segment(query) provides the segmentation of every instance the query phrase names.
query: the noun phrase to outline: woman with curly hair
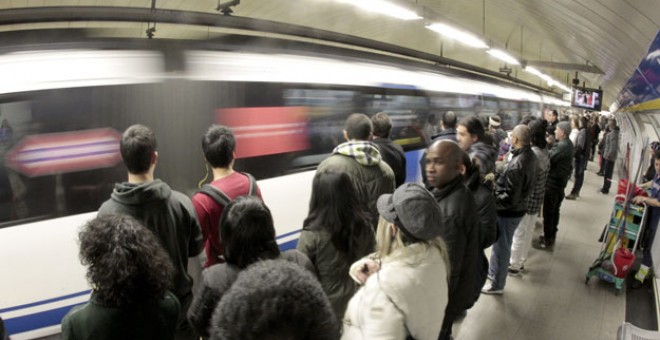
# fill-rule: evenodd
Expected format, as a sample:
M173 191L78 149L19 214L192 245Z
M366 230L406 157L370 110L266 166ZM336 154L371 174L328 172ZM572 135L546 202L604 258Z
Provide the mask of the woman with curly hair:
M313 263L322 286L332 305L337 318L341 319L348 303L358 287L347 273L352 263L374 251L375 245L375 235L368 218L368 214L361 209L357 194L347 173L334 171L324 171L316 174L313 181L309 213L303 224L303 229L296 248L306 255Z
M72 309L62 320L62 339L174 339L180 305L175 295L168 291L173 271L173 266L167 254L153 233L134 219L125 215L109 215L96 218L85 225L79 234L80 244L80 257L82 264L88 266L87 277L93 289L90 301L86 304Z
M252 264L262 260L282 258L298 264L313 273L313 266L307 257L295 250L281 253L276 240L276 233L271 213L261 199L251 196L241 196L228 204L220 220L220 243L225 263L215 264L205 270L199 287L195 294L187 316L190 323L196 331L205 338L209 338L209 327L213 312L218 303L237 278L239 273Z

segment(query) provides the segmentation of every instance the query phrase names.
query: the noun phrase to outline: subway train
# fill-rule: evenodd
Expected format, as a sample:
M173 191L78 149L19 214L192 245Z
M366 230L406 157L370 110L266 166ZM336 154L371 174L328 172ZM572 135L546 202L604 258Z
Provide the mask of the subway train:
M60 321L71 307L86 302L91 292L78 257L78 228L94 216L101 203L110 197L114 182L124 181L126 176L117 145L122 131L137 122L154 128L158 142L159 162L154 175L190 196L210 177L210 170L205 164L201 148L201 136L212 123L232 126L237 139L235 169L253 174L273 215L281 248L294 248L307 210L315 168L342 140L343 122L350 113L361 112L370 115L383 111L392 117L394 128L390 137L407 151L407 181L420 181L419 160L435 125L445 112L452 110L460 117L499 115L505 128L512 128L524 115L539 115L546 109L566 107L570 104L538 89L418 62L379 55L336 55L308 50L277 49L273 43L266 48L205 43L130 42L111 40L111 44L99 41L5 47L0 55L0 148L2 163L0 170L0 315L13 339L30 339L58 333Z

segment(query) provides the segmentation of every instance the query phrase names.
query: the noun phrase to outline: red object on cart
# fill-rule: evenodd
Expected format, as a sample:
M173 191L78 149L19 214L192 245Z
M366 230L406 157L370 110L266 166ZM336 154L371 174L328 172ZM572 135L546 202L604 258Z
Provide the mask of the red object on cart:
M613 265L611 272L618 278L625 278L632 266L635 259L635 255L627 248L621 247L615 251Z

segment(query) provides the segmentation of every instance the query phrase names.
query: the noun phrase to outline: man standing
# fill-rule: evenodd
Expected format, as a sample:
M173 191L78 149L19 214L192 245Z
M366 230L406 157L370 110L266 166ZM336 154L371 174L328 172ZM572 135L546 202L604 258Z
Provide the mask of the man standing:
M547 175L550 169L550 163L546 140L547 122L544 120L533 120L528 125L530 129L532 149L537 159L536 177L533 190L527 204L527 212L521 221L514 234L512 245L510 264L508 270L509 275L516 276L521 275L532 242L534 230L538 214L541 209L546 186Z
M578 198L584 181L584 174L589 157L590 151L591 137L587 129L588 121L587 117L579 117L579 130L576 142L574 146L574 166L575 182L570 194L565 198L568 200L574 200Z
M544 197L543 214L544 234L535 248L548 250L552 250L555 242L560 213L560 207L564 197L564 191L571 173L572 163L574 150L573 145L568 137L571 129L569 122L562 122L557 125L555 136L557 141L550 151L550 169L546 183L546 189Z
M207 163L211 166L213 175L213 182L191 198L198 217L204 237L206 256L205 268L221 262L222 249L219 238L219 224L225 205L239 196L246 195L262 196L254 178L250 174L233 171L236 141L232 131L227 126L212 125L204 135L202 141L202 149Z
M403 148L399 145L392 142L389 138L390 133L392 129L392 122L389 116L383 112L379 112L371 118L373 126L373 141L378 148L384 162L390 166L395 175L395 186L397 187L404 183L406 179L406 160Z
M175 268L171 290L178 298L181 306L177 330L177 339L196 339L197 337L187 323L186 313L192 299L193 278L198 279L201 271L197 257L203 249L203 239L193 206L189 198L181 193L173 190L164 182L153 177L158 158L157 144L154 132L144 125L133 125L124 132L120 144L120 152L128 171L128 181L116 184L110 199L103 203L97 215L125 214L134 217L153 232L166 250Z
M614 167L618 155L619 141L619 127L618 127L615 119L610 119L609 124L610 131L605 138L605 143L603 153L603 157L604 179L603 186L600 192L608 195L611 184Z
M376 145L371 141L373 128L371 120L366 115L356 113L349 116L345 124L345 128L343 132L346 141L335 148L332 155L319 164L316 172L320 172L331 169L348 173L361 201L370 214L374 228L377 226L379 215L375 204L380 195L394 192L395 180L394 171L383 161Z
M451 339L452 324L458 316L473 305L475 299L474 292L477 284L478 260L481 251L480 244L480 232L476 205L472 194L464 184L461 172L463 162L462 151L456 143L449 141L439 141L432 144L427 151L426 172L429 183L434 187L432 192L441 210L443 219L439 226L441 235L447 245L450 260L451 270L449 286L449 299L439 339Z
M520 222L527 212L528 199L533 191L538 161L530 146L531 138L530 129L524 125L519 125L514 128L511 136L512 158L497 179L495 192L498 230L499 238L493 246L490 261L489 272L492 282L487 282L482 290L483 294L503 294L511 253L511 247L514 234Z
M443 116L441 123L442 130L437 134L432 137L432 143L440 140L449 140L456 141L456 133L457 117L453 111L447 111Z

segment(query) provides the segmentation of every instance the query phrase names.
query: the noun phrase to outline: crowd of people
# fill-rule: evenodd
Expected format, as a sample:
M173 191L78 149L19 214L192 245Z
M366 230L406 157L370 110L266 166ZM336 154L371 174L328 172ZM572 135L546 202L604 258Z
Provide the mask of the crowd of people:
M407 183L404 150L389 139L393 121L383 112L372 117L355 113L346 118L344 140L318 167L313 180L309 209L296 249L283 252L278 247L272 214L261 198L261 192L252 175L234 170L235 137L229 127L212 125L202 138L202 150L213 175L213 181L189 198L153 176L158 159L156 134L144 125L133 125L124 132L119 147L129 175L126 182L116 184L110 199L100 207L98 217L87 223L80 232L80 257L93 290L90 302L69 312L62 322L63 339L381 339L452 339L452 324L476 303L481 294L502 295L508 275L522 275L531 245L551 252L555 244L565 187L574 171L574 187L567 199L578 199L587 161L593 158L601 129L597 116L560 120L557 111L549 111L541 118L526 116L509 135L500 129L500 117L458 117L452 112L446 112L433 132L423 159L424 184ZM608 191L619 138L616 123L612 119L600 150L605 178L603 193ZM532 242L534 226L542 210L544 233L537 242ZM660 170L660 152L655 160L655 170ZM656 174L649 185L660 186ZM484 250L493 246L489 261ZM656 198L645 203L660 206Z

